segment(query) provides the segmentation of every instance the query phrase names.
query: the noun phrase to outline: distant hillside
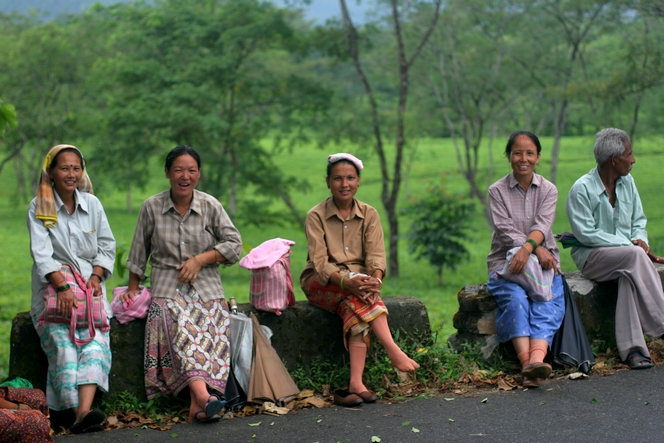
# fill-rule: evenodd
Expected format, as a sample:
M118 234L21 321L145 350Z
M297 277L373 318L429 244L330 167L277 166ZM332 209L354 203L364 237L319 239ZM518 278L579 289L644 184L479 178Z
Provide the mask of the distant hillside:
M7 13L16 12L26 15L30 9L36 9L43 13L48 13L49 18L65 13L80 13L86 11L89 7L95 3L106 5L117 3L126 3L131 0L0 0L0 12Z

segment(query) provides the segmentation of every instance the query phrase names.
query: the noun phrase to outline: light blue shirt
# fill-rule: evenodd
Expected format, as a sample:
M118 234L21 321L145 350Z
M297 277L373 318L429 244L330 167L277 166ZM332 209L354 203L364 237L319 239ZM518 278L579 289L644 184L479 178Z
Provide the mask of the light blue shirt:
M578 269L582 270L593 248L603 247L627 246L632 245L632 241L640 239L647 243L646 220L639 194L636 188L633 177L629 174L617 179L615 187L616 200L615 207L611 206L608 194L600 177L597 167L577 180L570 190L566 203L566 212L574 235L585 247L573 247L571 255Z
M30 236L30 250L34 263L32 269L32 299L30 316L40 315L44 307L43 293L48 282L46 275L60 270L62 264L71 264L88 281L95 265L104 268L104 280L110 278L114 267L116 243L101 203L96 197L88 193L75 190L76 209L70 216L58 194L54 191L54 197L57 210L58 222L54 228L47 229L42 222L36 218L36 198L30 204L27 217L27 223ZM101 285L104 293L105 307L107 315L112 316L110 305L107 300L105 285L103 281Z

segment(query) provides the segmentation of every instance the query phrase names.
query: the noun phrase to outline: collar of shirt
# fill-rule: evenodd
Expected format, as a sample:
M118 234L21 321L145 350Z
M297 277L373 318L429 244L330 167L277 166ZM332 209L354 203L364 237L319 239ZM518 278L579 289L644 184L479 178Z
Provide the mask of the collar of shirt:
M513 172L509 174L509 187L513 189L514 188L519 184ZM531 185L538 187L540 187L541 183L541 176L538 174L534 173L533 176L532 180Z
M80 192L75 188L74 195L77 208L78 207L87 214L89 212L88 208L88 204L86 200L82 198ZM64 204L60 197L58 193L54 190L53 195L54 193L54 199L57 210L59 211Z
M165 196L162 207L162 214L168 213L171 208L177 212L175 208L173 200L172 201L170 190L165 191ZM197 198L198 190L194 189L191 203L190 204L190 210L200 215L202 214L200 198Z
M325 219L329 219L331 217L335 215L341 220L344 221L344 219L340 216L339 211L337 207L334 203L333 197L329 197L326 202L325 213ZM363 220L364 216L359 210L357 201L354 197L353 201L353 205L351 209L350 216L351 219L355 217L362 218Z
M592 186L591 191L597 195L601 195L603 193L608 194L599 174L599 167L595 167L594 169L590 171L590 175L592 179L590 183ZM619 177L615 182L616 188L619 186L623 186L624 182L623 177Z

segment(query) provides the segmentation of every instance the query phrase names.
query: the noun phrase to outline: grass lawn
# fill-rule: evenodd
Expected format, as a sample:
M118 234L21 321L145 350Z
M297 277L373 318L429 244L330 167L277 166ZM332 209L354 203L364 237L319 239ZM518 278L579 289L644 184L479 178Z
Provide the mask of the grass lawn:
M459 266L455 272L444 270L442 287L437 285L435 270L425 262L415 261L408 253L406 237L409 220L401 218L399 259L401 277L386 276L384 295L410 295L421 299L427 306L432 326L440 331L439 337L446 338L453 333L452 318L457 309L456 292L466 284L486 281L486 256L489 251L491 233L479 210L473 222L472 233L466 244L471 254L470 261ZM10 321L17 312L28 311L30 306L30 269L29 240L25 223L28 202L16 203L12 200L14 179L11 169L4 168L3 179L8 184L0 194L0 216L4 220L0 227L3 252L0 256L0 277L2 284L0 295L0 381L8 374ZM420 195L433 184L444 182L451 191L465 192L467 184L459 173L452 143L446 139L424 139L418 141L407 165L401 195L402 204L409 198ZM649 221L650 242L654 252L664 255L664 205L660 204L658 172L663 158L662 138L637 140L633 145L637 162L633 171ZM133 193L134 213L127 213L124 193L110 189L95 178L95 165L92 161L88 167L96 192L104 206L117 242L129 245L132 239L138 205L144 198L166 189L169 184L163 175L163 158L154 160L154 174L146 190ZM292 198L303 213L329 195L324 179L327 152L310 146L304 146L279 155L277 162L288 175L307 178L311 186L308 192L293 192ZM569 189L575 180L594 166L592 151L593 136L563 139L559 165L559 199L554 233L570 230L564 211L564 202ZM257 228L246 223L247 216L234 218L248 249L270 238L280 237L295 241L292 257L292 272L298 300L306 300L297 282L306 260L306 243L302 226L269 226ZM377 157L358 153L365 165L357 198L376 207L385 219L380 197L380 180ZM248 301L249 271L234 265L220 270L227 296L235 296L240 303ZM510 172L509 162L501 155L506 139L494 144L493 156L496 160L493 181ZM542 138L543 151L538 172L549 177L552 139ZM564 272L576 269L567 251L562 253L562 265ZM109 290L121 284L119 277L115 276L108 283ZM488 164L486 151L485 147L482 164L485 176ZM80 146L88 156L91 149ZM276 204L274 209L281 209L282 205ZM351 150L347 147L336 150Z

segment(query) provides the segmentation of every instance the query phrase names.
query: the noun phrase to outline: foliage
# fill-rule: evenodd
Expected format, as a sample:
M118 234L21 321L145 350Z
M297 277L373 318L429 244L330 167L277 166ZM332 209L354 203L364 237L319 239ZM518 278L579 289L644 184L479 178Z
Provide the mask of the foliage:
M465 245L468 239L475 208L474 204L467 198L449 193L443 186L431 187L423 196L416 200L411 200L402 210L402 214L411 216L413 220L408 237L410 241L409 251L420 260L424 259L437 269L438 283L442 286L442 273L444 266L454 271L459 264L469 259L470 255Z
M115 92L107 96L108 110L104 134L111 142L111 149L97 153L99 161L121 163L120 173L113 172L111 178L120 188L127 189L129 185L144 187L144 169L150 156L157 152L164 152L163 143L187 144L198 150L204 160L201 188L218 197L227 196L229 214L246 214L244 206L250 207L258 217L246 217L253 224L263 219L272 200L285 200L295 221L302 221L300 213L290 202L290 189L306 187L306 181L283 175L272 158L294 140L303 140L307 138L301 127L326 108L328 96L326 89L290 54L298 39L284 12L265 2L251 1L164 0L154 4L118 5L107 8L97 8L92 12L98 20L106 24L111 42L110 55L99 64L110 80L106 86ZM271 134L275 143L273 149L266 149L261 142ZM247 188L257 188L261 197L256 205ZM272 220L285 218L270 213Z
M16 128L18 125L18 121L15 108L11 103L6 103L0 99L0 136L4 135L4 133L7 128Z
M107 413L122 412L126 414L133 412L153 416L159 420L161 415L172 414L189 406L188 402L178 397L172 396L165 396L159 395L155 398L146 402L141 402L137 397L130 393L125 391L118 394L113 402L109 403L103 402L103 408Z

